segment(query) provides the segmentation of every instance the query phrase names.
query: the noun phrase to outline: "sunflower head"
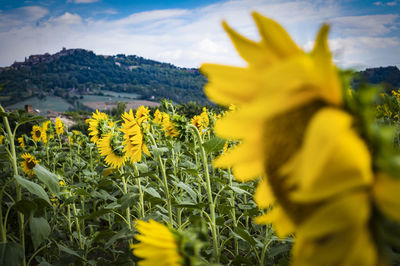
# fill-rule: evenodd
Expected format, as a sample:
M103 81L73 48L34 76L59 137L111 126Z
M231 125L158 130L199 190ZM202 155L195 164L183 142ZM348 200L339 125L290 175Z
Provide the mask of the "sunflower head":
M156 111L154 113L154 118L153 120L155 123L160 125L162 122L163 115L162 114L159 110L160 109L156 109Z
M195 126L197 127L201 135L203 134L206 129L209 125L209 119L208 115L206 111L203 111L200 115L196 115L192 118L190 122Z
M22 136L18 138L19 145L23 148L27 147L25 145L24 137Z
M184 265L184 260L179 251L179 245L178 240L168 227L153 220L149 220L149 222L138 220L135 226L140 234L136 234L136 238L139 242L130 246L134 255L143 259L137 263L139 266L150 265L158 265L162 260L163 265L174 266Z
M143 121L144 122L148 121L150 118L150 114L149 116L150 110L147 108L149 107L141 106L136 110L136 112L135 117L139 125L141 125Z
M3 144L3 141L5 137L4 135L0 135L0 145Z
M44 134L43 135L43 130L40 126L36 125L34 125L31 132L32 138L35 142L39 142L42 138Z
M36 164L38 164L38 162L35 158L35 157L28 153L25 153L21 155L21 158L24 159L20 164L22 168L24 173L25 173L29 176L33 176L34 174L34 170L33 170Z
M87 123L89 123L89 134L92 138L90 139L93 143L97 144L104 134L105 134L111 131L111 129L114 125L115 124L111 121L110 121L106 113L99 112L97 109L95 113L93 113L92 118L86 120Z
M124 135L124 140L123 144L125 149L123 150L130 159L132 163L140 161L142 155L142 151L146 153L146 154L150 156L150 154L144 142L143 134L141 128L134 117L132 109L128 111L130 113L126 112L122 115L123 121L121 131Z
M56 132L58 135L62 135L64 132L64 128L63 123L59 117L57 117L56 120Z
M117 131L115 132L111 132L107 133L98 141L97 145L99 149L99 153L103 156L105 156L105 163L110 166L114 168L119 168L126 162L127 156L124 150L123 141L123 137L121 131Z
M400 222L400 180L383 175L376 175L372 169L383 165L375 161L366 142L359 133L365 127L371 131L372 126L364 116L372 112L360 112L353 116L345 108L348 99L358 98L353 103L364 104L364 97L357 98L358 92L346 95L342 86L327 43L328 25L321 26L312 53L306 53L297 46L283 28L274 21L255 13L253 15L262 38L259 42L249 40L234 31L224 22L225 28L239 53L248 63L248 67L243 68L206 64L200 68L207 74L209 81L204 90L210 99L222 105L235 104L236 108L216 122L215 131L220 137L241 141L238 145L222 154L213 164L218 167L232 167L236 179L243 182L260 178L253 198L260 209L268 209L265 214L257 218L258 223L273 224L278 235L282 237L294 232L296 236L291 259L293 265L379 265L382 260L380 235L382 231L376 227L377 209L394 221ZM379 143L386 148L394 146L392 142L386 147L381 139ZM379 155L379 144L373 151ZM397 167L394 175L399 175ZM385 109L384 105L378 109Z

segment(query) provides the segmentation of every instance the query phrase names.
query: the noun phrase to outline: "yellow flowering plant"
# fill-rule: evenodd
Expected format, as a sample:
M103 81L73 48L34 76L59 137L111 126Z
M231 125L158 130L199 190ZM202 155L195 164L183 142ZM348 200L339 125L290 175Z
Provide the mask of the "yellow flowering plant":
M235 67L210 64L205 64L200 68L207 76L209 81L204 91L211 100L223 105L235 104L237 109L229 113L216 123L215 130L219 136L240 141L238 145L217 158L213 164L217 167L232 167L235 178L242 182L260 179L253 198L261 209L266 209L266 213L255 220L264 225L272 223L278 235L283 237L295 232L295 238L291 261L291 265L378 265L385 260L376 226L377 211L399 222L400 201L397 197L400 180L380 172L387 170L374 163L370 139L361 137L370 131L371 122L353 113L369 114L368 110L362 110L356 101L367 97L362 93L346 98L338 70L332 62L332 56L328 48L327 38L329 27L323 24L318 34L313 49L310 53L303 52L278 23L257 13L252 13L262 39L257 43L238 34L225 23L223 25L240 55L248 62L248 67ZM365 127L355 127L361 124Z

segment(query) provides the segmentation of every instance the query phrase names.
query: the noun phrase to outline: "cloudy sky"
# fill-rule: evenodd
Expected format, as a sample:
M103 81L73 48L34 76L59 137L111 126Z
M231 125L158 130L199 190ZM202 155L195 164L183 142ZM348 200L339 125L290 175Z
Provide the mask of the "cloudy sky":
M324 22L331 23L330 46L334 53L335 60L341 67L361 68L394 65L400 66L400 0L380 1L358 0L203 0L81 0L34 0L30 1L10 0L0 0L0 66L7 66L32 54L55 53L64 47L89 49L97 54L112 55L122 53L128 55L133 54L183 67L199 67L201 63L206 62L240 65L244 64L235 51L221 25L222 20L226 20L228 24L242 34L255 40L259 39L255 25L251 18L251 11L257 11L276 20L284 26L298 44L306 50L310 50L319 27Z

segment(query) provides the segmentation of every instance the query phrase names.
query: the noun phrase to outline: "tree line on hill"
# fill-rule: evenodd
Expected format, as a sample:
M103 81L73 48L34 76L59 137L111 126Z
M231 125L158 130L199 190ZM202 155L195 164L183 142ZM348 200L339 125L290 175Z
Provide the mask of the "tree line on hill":
M193 101L201 103L208 102L202 90L207 79L196 69L179 68L170 64L158 62L133 55L128 57L122 54L114 56L105 56L97 55L90 51L79 49L75 49L64 56L59 56L53 61L44 56L42 62L40 56L35 56L36 61L30 60L0 69L0 84L4 84L0 99L1 103L7 105L35 95L42 97L50 95L60 96L68 100L80 98L75 95L92 93L102 89L120 92L137 93L144 99L160 100L165 97L176 102L186 102Z

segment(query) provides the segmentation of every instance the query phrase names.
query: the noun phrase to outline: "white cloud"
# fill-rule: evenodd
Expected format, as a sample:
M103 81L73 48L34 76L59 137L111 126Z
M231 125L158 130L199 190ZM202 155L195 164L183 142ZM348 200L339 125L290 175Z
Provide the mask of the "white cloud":
M82 23L82 19L80 16L76 14L72 14L68 12L65 12L64 14L58 17L48 19L50 23L63 24L71 24L69 25L76 24L80 24Z
M0 55L0 65L9 65L15 60L21 61L25 56L46 52L55 53L63 47L89 49L98 54L112 55L120 53L137 55L185 67L198 67L203 62L243 65L243 61L237 54L229 39L222 29L221 22L224 18L237 32L256 41L260 38L255 24L251 17L251 11L255 10L276 20L284 26L299 45L310 50L319 27L325 20L332 23L331 45L334 50L336 60L343 65L354 65L354 61L367 66L376 66L395 61L395 56L387 56L388 53L399 54L398 38L386 38L385 34L390 33L397 25L398 15L350 16L343 16L339 1L288 0L284 1L272 0L231 0L193 9L170 9L141 12L117 19L106 19L82 18L77 14L66 12L61 16L44 19L45 12L19 27L9 26L6 31L0 33L2 51L6 51ZM367 54L371 50L375 54ZM381 62L378 55L382 55ZM38 19L42 22L37 24Z
M387 14L383 15L375 15L355 16L351 16L337 17L330 20L335 28L335 31L339 31L343 34L349 35L372 36L381 36L388 33L393 29L396 28L399 23L397 21L400 16L396 14Z
M72 2L78 4L93 3L101 1L99 0L67 0L67 2Z
M384 3L380 1L374 2L373 3L374 5L381 6L396 6L400 1L398 0L393 1Z
M6 12L0 10L0 30L7 30L25 25L30 25L34 24L48 14L49 12L47 9L39 6L26 6L24 7L18 8L10 11L6 13Z

